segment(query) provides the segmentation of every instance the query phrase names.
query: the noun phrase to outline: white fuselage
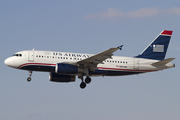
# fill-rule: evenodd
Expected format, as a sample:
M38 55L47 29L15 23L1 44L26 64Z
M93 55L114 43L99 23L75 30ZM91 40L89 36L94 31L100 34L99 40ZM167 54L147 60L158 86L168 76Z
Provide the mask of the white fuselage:
M55 72L55 68L57 63L63 63L72 64L87 58L93 56L93 54L72 53L66 52L58 52L48 51L30 50L26 50L28 51L23 51L17 52L14 56L10 57L5 60L5 64L11 67L19 69L34 71ZM117 76L135 74L156 71L169 68L174 67L174 63L167 63L166 65L160 66L154 66L150 64L160 61L158 60L146 59L142 58L130 57L112 56L112 58L109 58L103 61L102 63L98 64L96 70L100 70L97 72L91 72L90 75L91 76L101 75L106 76ZM103 71L108 71L106 72L101 72ZM78 75L78 74L79 73L75 74Z

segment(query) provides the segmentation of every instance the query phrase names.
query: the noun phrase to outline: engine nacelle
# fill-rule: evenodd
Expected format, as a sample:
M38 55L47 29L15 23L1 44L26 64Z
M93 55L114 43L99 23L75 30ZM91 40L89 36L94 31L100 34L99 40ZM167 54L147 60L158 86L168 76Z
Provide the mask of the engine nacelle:
M67 75L63 75L55 73L50 73L49 76L50 81L55 82L75 82L75 76Z
M63 63L57 63L55 68L55 72L57 73L66 74L76 74L80 72L82 72L82 70L77 66L69 64Z

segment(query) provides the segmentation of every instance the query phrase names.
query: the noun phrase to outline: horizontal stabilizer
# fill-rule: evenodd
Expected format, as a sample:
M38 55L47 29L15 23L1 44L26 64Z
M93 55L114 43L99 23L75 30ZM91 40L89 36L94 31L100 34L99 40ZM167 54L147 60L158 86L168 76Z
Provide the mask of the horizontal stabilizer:
M156 66L160 66L165 65L175 59L176 58L167 58L169 59L162 60L158 62L153 63L150 65Z

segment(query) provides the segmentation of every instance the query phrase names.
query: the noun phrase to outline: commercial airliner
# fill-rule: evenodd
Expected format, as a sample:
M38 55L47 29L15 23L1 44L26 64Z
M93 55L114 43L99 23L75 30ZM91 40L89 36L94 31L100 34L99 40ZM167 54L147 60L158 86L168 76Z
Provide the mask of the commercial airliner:
M75 82L76 76L81 80L80 88L84 89L91 81L91 77L96 76L117 76L130 75L144 73L157 71L170 68L175 67L175 64L169 63L176 58L171 58L165 59L165 57L168 47L171 36L173 31L167 30L163 30L139 55L132 57L113 56L113 52L117 51L118 49L122 49L123 45L117 47L113 47L97 54L72 53L66 52L43 51L37 50L31 50L21 51L16 53L11 57L7 58L4 62L7 66L18 69L25 70L29 70L29 76L26 81L31 81L32 71L36 71L49 72L49 77L50 81L55 82ZM85 79L82 77L86 77Z

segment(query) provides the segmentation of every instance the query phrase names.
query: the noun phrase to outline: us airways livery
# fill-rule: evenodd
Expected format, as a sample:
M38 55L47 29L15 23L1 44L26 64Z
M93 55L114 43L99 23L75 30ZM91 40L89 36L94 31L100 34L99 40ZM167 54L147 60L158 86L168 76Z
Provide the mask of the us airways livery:
M170 68L175 67L175 64L169 63L176 58L171 58L165 59L165 57L168 47L172 32L168 30L164 30L147 46L143 52L138 55L134 57L113 56L113 52L119 49L121 50L123 46L115 47L111 48L95 55L91 54L76 53L60 52L33 50L20 51L16 53L11 57L8 58L4 61L6 65L16 69L27 70L29 71L29 76L26 81L31 81L32 71L36 71L49 72L49 77L50 81L57 82L75 82L76 76L82 80L80 86L83 90L91 81L91 76L117 76L130 75L144 73L157 71Z

